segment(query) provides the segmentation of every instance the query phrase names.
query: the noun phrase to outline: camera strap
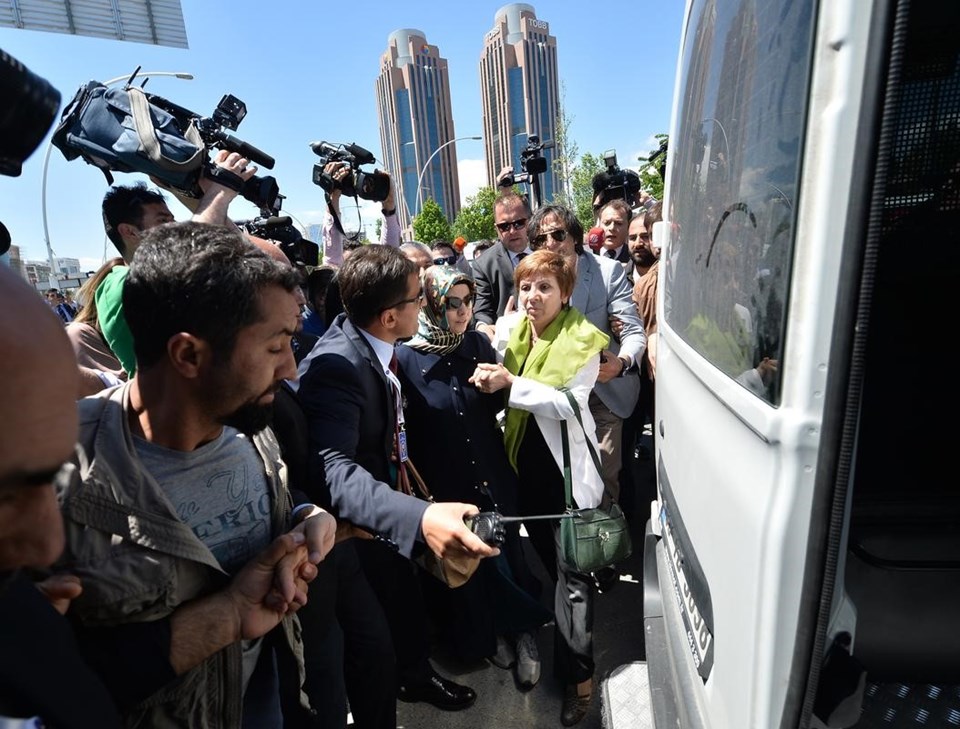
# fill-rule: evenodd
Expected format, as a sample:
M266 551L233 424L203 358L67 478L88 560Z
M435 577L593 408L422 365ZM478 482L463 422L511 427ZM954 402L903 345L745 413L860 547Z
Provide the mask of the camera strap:
M236 192L241 192L245 183L242 178L226 169L209 163L206 170L206 177L219 184Z
M342 225L339 215L331 204L331 199L329 193L324 192L329 212L334 221L335 226L342 236L351 240L359 240L359 228L356 238L348 236ZM359 201L356 196L352 198L357 204L359 219Z

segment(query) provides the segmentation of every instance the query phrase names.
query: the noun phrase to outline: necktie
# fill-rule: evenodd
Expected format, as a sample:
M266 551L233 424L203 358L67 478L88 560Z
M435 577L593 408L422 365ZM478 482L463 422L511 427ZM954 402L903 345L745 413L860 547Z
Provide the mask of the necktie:
M397 469L397 489L406 494L413 495L406 467L406 436L404 428L401 426L402 400L396 377L390 379L392 393L394 397L395 411L395 428L392 457L395 461ZM394 351L388 366L390 371L396 376L398 369L398 359Z
M616 251L609 249L605 250L605 254L608 258L615 259L616 257Z
M516 264L519 264L526 256L527 254L524 250L516 255Z

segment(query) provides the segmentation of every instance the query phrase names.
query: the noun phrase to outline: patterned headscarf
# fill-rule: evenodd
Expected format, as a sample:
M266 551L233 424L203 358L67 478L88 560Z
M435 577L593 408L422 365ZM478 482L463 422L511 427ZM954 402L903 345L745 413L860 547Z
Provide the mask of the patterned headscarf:
M419 324L417 333L407 344L418 351L430 353L445 354L455 350L462 342L463 334L455 334L449 330L446 306L449 290L457 284L468 285L471 295L475 295L475 283L469 275L452 266L446 265L433 265L423 271L421 278L425 302L418 315Z

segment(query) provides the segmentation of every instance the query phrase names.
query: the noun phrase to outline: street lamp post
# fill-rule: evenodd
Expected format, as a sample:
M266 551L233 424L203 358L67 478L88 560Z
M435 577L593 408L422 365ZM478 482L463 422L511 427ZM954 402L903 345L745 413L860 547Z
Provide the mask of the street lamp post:
M41 208L43 232L48 256L48 264L50 268L49 288L57 288L56 271L53 251L49 236L46 199L47 180L49 161L53 147L52 134L46 145L42 172L41 191ZM190 80L194 78L193 74L185 72L170 72L166 71L142 72L137 71L136 76L151 77L161 76L178 78L184 80ZM126 81L132 77L128 74L113 78L103 83L106 87L122 81Z
M465 136L452 139L439 146L427 159L422 169L418 178L417 192L418 214L422 211L422 200L421 196L422 188L421 188L424 175L432 159L443 149L449 145L461 140L474 140L478 141L483 139L482 136Z

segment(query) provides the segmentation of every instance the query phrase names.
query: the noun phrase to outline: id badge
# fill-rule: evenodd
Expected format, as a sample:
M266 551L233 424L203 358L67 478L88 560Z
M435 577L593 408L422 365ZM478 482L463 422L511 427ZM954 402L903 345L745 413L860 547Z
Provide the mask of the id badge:
M405 430L400 429L398 436L398 456L400 462L406 462L408 459L408 453L406 435Z

